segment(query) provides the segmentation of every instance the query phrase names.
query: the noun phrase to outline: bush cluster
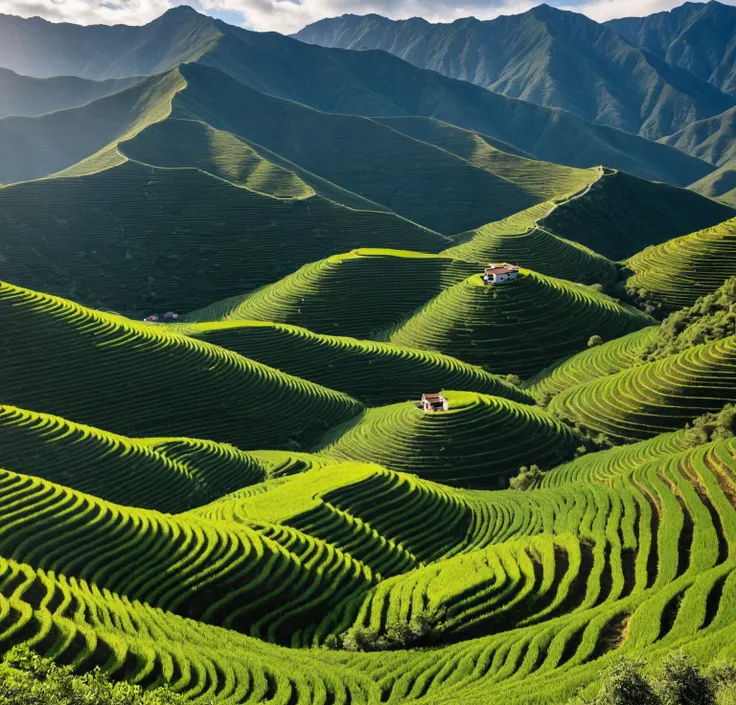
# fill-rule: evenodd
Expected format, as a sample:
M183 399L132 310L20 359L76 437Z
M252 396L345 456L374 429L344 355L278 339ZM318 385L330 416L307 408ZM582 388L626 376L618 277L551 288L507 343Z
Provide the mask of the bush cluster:
M185 699L166 688L145 691L139 686L124 682L111 682L98 670L82 675L75 675L71 668L58 666L51 661L41 657L26 647L16 647L8 653L5 659L0 665L0 705L184 705Z
M736 668L731 664L716 664L708 671L703 671L693 659L680 652L668 657L653 676L647 677L644 673L645 662L640 659L622 657L612 663L601 675L600 691L591 699L576 698L571 705L724 705L736 702Z
M433 624L433 620L427 615L422 614L414 617L409 623L399 622L387 626L385 632L379 633L368 628L355 626L326 644L330 648L336 648L348 651L359 652L386 651L425 647L437 644L441 639L441 631Z
M664 320L660 327L657 337L647 350L642 353L642 358L647 361L654 361L682 351L692 346L717 340L736 334L736 277L732 277L713 293L699 298L692 306L673 313Z
M718 412L706 413L695 419L687 428L686 435L688 446L693 447L713 441L730 439L736 435L736 404L727 404Z

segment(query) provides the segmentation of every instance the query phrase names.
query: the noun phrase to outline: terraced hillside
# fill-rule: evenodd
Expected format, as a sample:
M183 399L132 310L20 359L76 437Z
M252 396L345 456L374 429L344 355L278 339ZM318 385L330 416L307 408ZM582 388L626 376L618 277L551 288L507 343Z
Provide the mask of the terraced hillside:
M79 174L94 171L102 163L106 166L123 161L114 151L114 144L134 135L148 124L164 118L169 113L172 96L186 84L178 70L148 78L128 88L78 107L49 113L36 118L7 117L0 122L0 184L38 179L74 166L88 159L95 165L76 167L75 173Z
M129 161L115 168L80 178L70 177L21 184L0 189L0 208L6 215L0 252L0 276L20 285L44 290L97 307L104 307L141 318L151 312L191 310L277 280L310 261L358 246L393 247L440 251L448 241L437 234L390 214L347 209L321 197L294 200L276 198L238 187L194 169L159 169ZM91 202L104 202L106 207L90 207Z
M626 285L638 291L640 297L668 312L693 304L699 297L716 291L736 270L736 217L720 224L667 242L645 250L628 260L627 265L634 273Z
M575 386L562 392L551 401L549 409L552 413L573 420L596 432L601 432L620 442L652 437L657 434L680 428L704 412L720 410L726 403L736 400L736 335L713 342L691 347L681 353Z
M611 172L594 184L584 196L561 205L541 221L541 225L558 236L572 240L614 260L624 259L651 245L656 245L683 235L716 225L734 216L733 210L726 206L706 199L690 191L673 188L664 184L647 182L622 172Z
M614 282L618 276L613 262L584 246L556 235L537 224L559 205L548 201L497 222L490 223L455 237L461 244L444 250L444 254L475 261L498 261L519 262L543 274L586 284L600 283L607 284Z
M184 320L191 322L247 320L287 323L304 327L318 333L367 337L396 323L435 294L476 272L483 270L481 265L450 257L409 251L361 248L306 265L293 274L254 292L219 302L188 314Z
M649 326L629 334L583 351L554 363L531 378L525 385L525 389L537 396L554 395L576 385L619 372L641 363L643 356L657 338L659 327Z
M118 316L86 309L68 301L3 283L0 289L0 319L4 335L0 355L5 374L0 381L0 395L4 403L52 414L130 436L189 436L231 442L243 448L283 447L288 443L311 442L328 427L355 415L363 406L350 397L278 371L218 347L149 324L133 322ZM51 389L46 382L55 380Z
M443 392L451 407L448 412L426 413L412 401L368 410L355 419L330 431L316 446L324 453L340 459L376 463L395 470L415 473L426 479L462 487L502 487L508 475L514 473L523 465L535 464L549 468L571 455L576 444L573 433L541 410L499 398L471 392Z
M598 335L610 340L642 328L653 322L650 317L607 296L582 286L544 276L522 268L518 279L506 285L485 286L480 275L474 275L445 290L408 317L399 325L387 332L387 338L398 345L438 351L481 366L491 372L502 374L512 373L527 378L555 361L585 348L591 336Z
M443 388L478 391L522 402L531 402L531 397L499 377L445 355L403 348L391 344L316 334L306 329L288 325L247 321L227 321L220 323L185 324L177 327L183 332L285 372L343 392L373 407L417 397L425 390Z

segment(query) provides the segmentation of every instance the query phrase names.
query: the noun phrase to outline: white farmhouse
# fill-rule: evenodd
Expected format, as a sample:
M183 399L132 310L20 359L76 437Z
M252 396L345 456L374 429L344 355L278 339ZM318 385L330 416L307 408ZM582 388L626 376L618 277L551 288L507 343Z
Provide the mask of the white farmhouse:
M483 276L483 280L486 285L492 285L509 283L516 279L520 271L520 267L506 263L490 263L486 269Z

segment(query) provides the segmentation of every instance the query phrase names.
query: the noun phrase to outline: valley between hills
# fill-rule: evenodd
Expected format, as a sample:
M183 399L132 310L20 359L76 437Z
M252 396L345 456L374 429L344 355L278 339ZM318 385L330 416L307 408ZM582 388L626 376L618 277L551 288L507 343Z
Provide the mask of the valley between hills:
M624 705L645 700L611 700L611 673L621 667L660 705L728 705L736 695L736 678L725 677L736 662L736 145L736 7L714 2L605 23L543 5L521 15L443 24L352 15L321 20L293 36L248 31L181 6L142 26L79 25L0 15L0 652L0 705L239 705L487 705ZM679 659L701 675L708 700L671 699L660 668Z

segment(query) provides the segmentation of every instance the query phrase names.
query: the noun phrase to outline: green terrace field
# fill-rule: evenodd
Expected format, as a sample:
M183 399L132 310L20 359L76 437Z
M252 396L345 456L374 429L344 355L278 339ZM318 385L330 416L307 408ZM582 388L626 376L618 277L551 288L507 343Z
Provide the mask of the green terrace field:
M439 251L449 243L439 235L388 213L352 210L318 196L306 199L281 199L241 188L195 169L161 169L129 161L119 166L90 176L50 179L0 188L0 207L5 216L0 265L1 275L17 284L46 290L90 305L138 315L159 310L185 312L279 279L310 261L358 246L392 247ZM38 247L35 238L43 237L43 247Z
M577 242L611 259L620 260L630 257L650 245L657 245L671 239L715 225L733 216L733 209L703 197L691 191L677 189L662 183L644 181L624 172L609 170L603 178L596 182L584 196L562 204L541 221L541 225L558 236Z
M714 226L667 242L661 245L644 250L628 260L627 265L634 273L626 285L636 290L642 298L660 307L667 313L692 304L701 296L714 292L736 271L736 217Z
M578 422L586 428L603 433L620 442L625 442L650 437L669 430L676 430L703 413L720 410L726 403L736 401L736 335L705 344L693 346L683 352L652 362L583 383L563 391L552 400L548 408L553 414Z
M145 26L79 25L0 17L0 129L0 658L21 644L80 675L95 671L151 689L166 685L193 705L590 705L605 671L621 657L644 659L647 677L681 650L703 668L736 661L736 404L736 221L732 208L680 187L718 174L715 163L557 108L515 99L418 67L383 51L329 49L270 32L251 32L180 6ZM615 40L628 51L683 86L685 70ZM517 265L519 274L506 282L484 283L488 263ZM424 394L443 394L447 409L425 411ZM538 7L538 23L575 14ZM556 71L556 63L534 72L539 86ZM474 26L462 19L447 31Z
M612 339L654 323L650 316L586 287L523 269L515 282L501 286L485 286L480 275L474 275L445 290L388 332L387 339L396 344L438 351L481 366L491 372L516 374L523 378L531 376L556 360L585 348L591 335L600 335L605 339Z
M503 379L484 370L445 355L401 347L391 344L345 337L321 335L296 326L250 321L229 320L223 322L175 325L177 330L291 374L343 392L371 406L376 406L418 397L424 391L440 388L477 391L522 402L531 402L531 397Z
M576 385L619 372L642 362L642 356L657 337L659 327L649 326L632 333L580 352L559 361L542 370L526 382L525 389L535 395L554 395Z
M190 322L246 320L268 321L298 325L318 333L367 337L400 321L423 303L450 286L483 269L481 265L443 255L431 255L418 252L362 248L308 264L291 275L252 293L222 301L188 314L183 320Z
M87 309L65 300L2 283L0 290L0 314L3 330L3 367L6 371L0 382L0 392L8 404L53 414L127 435L190 436L234 443L244 448L265 447L312 441L327 428L356 414L363 405L346 395L288 375L224 349L153 325ZM52 389L45 382L50 379L55 380Z
M524 464L536 464L543 467L551 467L573 454L576 441L570 430L539 409L497 397L470 392L443 392L450 405L448 412L426 413L412 401L368 410L356 418L330 431L316 446L325 454L341 459L376 463L395 470L415 473L427 479L461 487L503 487L507 476Z

